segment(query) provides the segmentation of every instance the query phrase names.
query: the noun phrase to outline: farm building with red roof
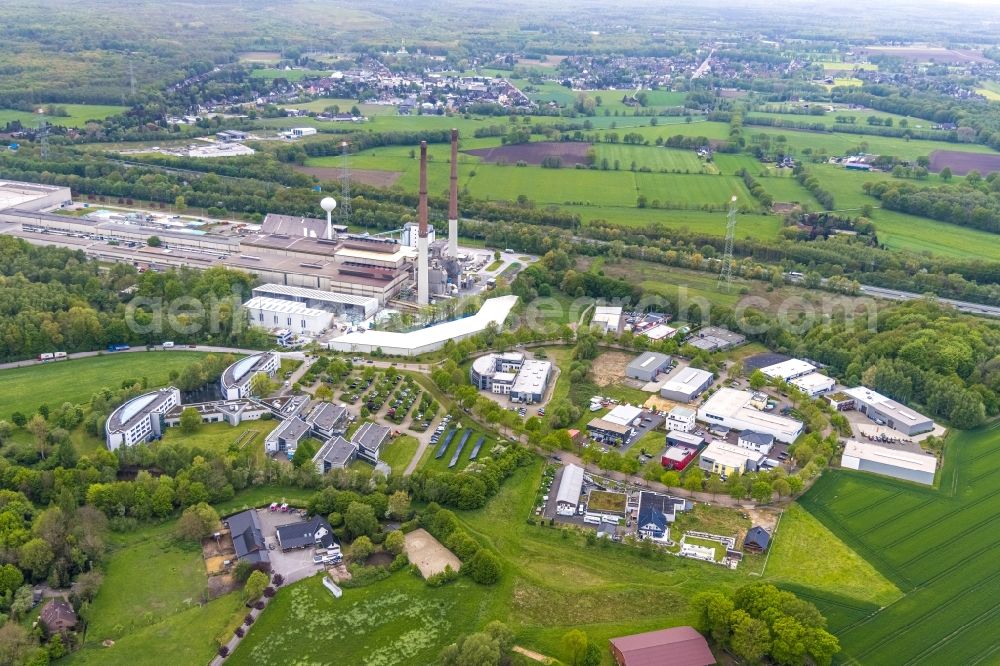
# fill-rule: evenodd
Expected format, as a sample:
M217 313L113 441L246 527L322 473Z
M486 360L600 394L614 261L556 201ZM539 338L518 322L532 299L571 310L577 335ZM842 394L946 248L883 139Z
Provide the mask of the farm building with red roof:
M610 639L612 653L618 666L710 666L717 663L704 637L691 627L684 626Z

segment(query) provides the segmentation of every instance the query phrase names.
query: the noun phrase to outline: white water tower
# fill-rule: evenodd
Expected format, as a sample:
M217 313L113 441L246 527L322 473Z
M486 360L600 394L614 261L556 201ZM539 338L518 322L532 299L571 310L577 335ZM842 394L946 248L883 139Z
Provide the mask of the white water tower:
M332 211L336 208L337 204L336 200L331 197L326 197L321 200L320 205L322 209L326 212L327 220L327 225L326 238L331 240L333 239L332 220Z

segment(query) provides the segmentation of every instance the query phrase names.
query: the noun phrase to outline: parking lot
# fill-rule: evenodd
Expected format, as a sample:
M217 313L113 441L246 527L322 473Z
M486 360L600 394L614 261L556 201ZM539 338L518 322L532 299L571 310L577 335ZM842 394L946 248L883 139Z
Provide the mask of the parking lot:
M273 573L281 574L289 584L310 576L323 569L323 565L312 562L313 548L308 548L285 551L281 551L276 538L276 530L280 526L303 521L304 517L293 511L286 513L276 511L271 513L267 508L257 509L265 542L269 550L269 556Z

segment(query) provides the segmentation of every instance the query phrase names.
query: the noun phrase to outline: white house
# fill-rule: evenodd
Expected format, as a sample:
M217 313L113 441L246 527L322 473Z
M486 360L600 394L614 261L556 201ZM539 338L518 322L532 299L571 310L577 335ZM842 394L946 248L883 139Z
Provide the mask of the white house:
M738 437L737 444L741 447L756 452L768 455L773 447L775 438L772 434L763 433L751 431L742 431Z
M681 406L675 406L668 414L666 418L666 429L669 431L679 431L687 433L696 429L696 410Z

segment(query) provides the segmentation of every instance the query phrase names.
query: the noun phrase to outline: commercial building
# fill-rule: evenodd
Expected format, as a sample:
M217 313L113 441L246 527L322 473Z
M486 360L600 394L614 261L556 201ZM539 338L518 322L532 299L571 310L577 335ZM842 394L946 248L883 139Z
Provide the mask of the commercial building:
M854 387L842 392L854 400L853 408L861 412L877 423L885 425L904 434L912 436L933 430L934 426L933 420L891 399L865 387Z
M340 436L334 436L323 444L314 456L312 461L321 475L336 469L344 469L356 456L358 447Z
M632 427L608 421L603 418L593 418L586 426L590 437L599 442L608 443L614 445L625 443L631 435Z
M717 351L723 351L734 347L744 343L746 339L743 335L719 327L709 326L701 329L691 335L685 342L697 348L712 352Z
M229 530L237 558L252 565L262 565L269 568L269 557L259 518L255 509L251 509L227 517L223 521Z
M563 468L562 475L556 497L556 512L560 515L573 515L577 510L582 491L584 471L582 467L570 463Z
M627 365L626 372L626 377L648 382L654 381L659 373L667 371L670 367L671 357L662 353L654 352L645 352Z
M661 464L665 469L670 470L682 471L697 457L699 450L699 446L683 445L669 446L661 458Z
M772 434L763 433L751 431L743 431L738 435L737 444L738 446L764 455L768 455L773 447L775 438Z
M816 366L806 361L799 359L790 359L761 368L761 372L770 379L782 380L787 382L793 379L812 373L816 370Z
M321 402L313 408L304 419L309 424L316 434L324 438L328 438L341 433L346 425L348 413L346 406L325 402Z
M741 447L732 445L720 440L709 443L702 453L699 464L700 468L711 473L729 476L737 473L741 474L746 472L757 471L765 458L764 454L755 452Z
M380 349L385 354L401 356L416 356L440 349L449 340L461 340L483 332L491 323L501 327L517 301L517 296L509 295L486 300L477 314L468 317L431 326L407 333L379 331L361 331L347 334L333 340L329 344L330 349L350 353L370 353Z
M334 314L327 311L311 308L301 303L267 297L255 296L243 304L249 323L254 326L271 330L278 329L285 329L299 335L317 336L330 328Z
M680 402L689 402L697 397L710 386L714 378L713 373L706 370L691 367L687 367L680 370L674 375L661 387L660 395L665 398Z
M113 452L122 446L130 446L160 437L164 426L164 415L175 407L181 404L180 391L174 387L168 387L138 396L124 403L111 413L105 424L106 438L106 447Z
M294 416L285 420L265 438L265 450L271 454L282 452L292 455L300 443L308 434L310 430L310 426L298 416Z
M668 431L676 431L688 433L696 430L696 411L692 409L677 405L668 412L665 425Z
M603 333L608 333L616 335L621 332L623 323L623 308L610 306L595 306L595 311L591 321L591 326L597 328Z
M391 432L389 427L371 422L366 422L353 434L351 442L357 446L359 456L374 464L378 462L381 448L385 442L389 439Z
M693 433L678 431L668 431L665 438L666 446L680 446L698 448L702 446L705 442L704 437Z
M611 651L617 666L712 666L717 662L704 637L691 627L685 626L610 639Z
M264 297L299 303L309 308L326 311L350 319L359 321L366 320L372 317L378 312L380 305L377 298L360 296L279 284L268 283L253 288L252 295L256 297Z
M327 230L327 224L325 219L267 213L261 225L262 233L270 235L307 237L316 238L324 238ZM332 225L332 229L336 234L348 232L348 227L341 225Z
M184 404L178 404L164 414L164 424L169 427L174 427L180 425L180 418L184 410L192 409L199 413L202 423L217 423L224 422L232 426L236 426L245 421L258 420L265 414L271 413L271 409L266 405L253 399L240 399L236 400L222 400L198 403Z
M542 401L551 373L552 365L550 361L533 359L525 361L517 373L510 390L511 401L531 404Z
M264 352L240 359L228 367L223 373L220 379L220 384L223 397L228 400L233 400L250 397L252 393L251 386L252 380L255 375L262 373L273 378L280 368L280 358L276 352Z
M796 378L792 379L789 383L797 388L810 397L815 397L833 391L836 385L835 380L827 376L817 372L812 372Z
M747 430L771 435L780 442L791 443L803 432L803 424L799 421L769 412L754 409L750 404L754 399L754 393L725 387L711 396L698 410L698 419L715 427L720 426L727 429L743 431Z
M938 459L931 455L874 444L848 440L845 444L840 466L848 469L859 470L910 481L927 485L933 485Z

